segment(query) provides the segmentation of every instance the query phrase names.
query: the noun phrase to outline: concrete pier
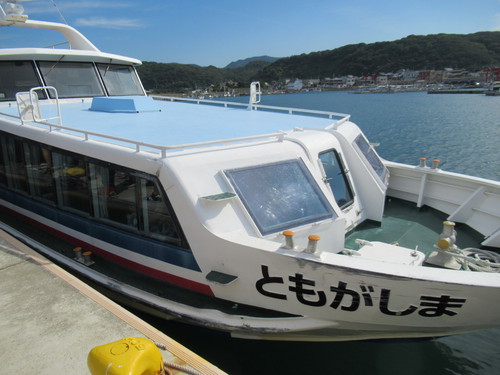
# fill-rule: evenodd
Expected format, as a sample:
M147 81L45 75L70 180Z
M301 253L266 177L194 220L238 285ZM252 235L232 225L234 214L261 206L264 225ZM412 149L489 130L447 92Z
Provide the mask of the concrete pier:
M166 366L170 374L225 374L224 372L190 351L167 336L102 295L11 236L0 229L0 359L1 373L8 374L90 374L87 364L87 355L93 347L129 337L144 337L163 345L168 349L162 352L163 360L172 366Z

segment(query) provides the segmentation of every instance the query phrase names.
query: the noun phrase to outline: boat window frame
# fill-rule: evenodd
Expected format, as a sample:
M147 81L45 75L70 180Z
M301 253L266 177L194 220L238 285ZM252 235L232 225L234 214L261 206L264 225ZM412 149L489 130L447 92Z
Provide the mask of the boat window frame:
M294 228L318 222L337 218L337 214L315 179L301 158L290 159L267 163L223 170L223 172L259 231L264 236L279 232L283 230ZM304 200L301 205L292 207L287 203L288 211L281 209L274 211L281 213L279 218L273 224L265 222L266 217L262 215L262 212L270 211L274 208L279 208L279 203L286 202L282 199L276 201L270 192L266 200L260 202L268 204L267 210L257 209L254 199L249 199L249 196L256 195L255 191L247 190L252 188L236 175L250 171L263 175L263 168L281 167L287 165L291 165L295 166L295 171L300 173L290 174L290 176L301 177L301 181L296 180L297 186L300 186L304 189L295 189L295 191L309 194L309 198L302 194ZM322 207L324 212L308 213L302 217L292 217L288 216L288 220L284 220L292 209L296 211L304 211L305 207L311 207L314 205L305 205L306 199L310 199L306 203L315 203L316 207ZM259 197L262 197L262 189L263 183L270 182L268 191L278 192L275 196L279 196L280 183L275 183L279 180L260 180L259 185ZM268 169L266 177L284 176L283 171L271 174ZM301 198L298 193L290 196L286 199ZM315 202L311 201L311 197L317 201ZM271 215L267 215L268 220Z
M36 82L33 81L29 86L15 86L11 87L12 95L8 95L7 89L4 93L0 87L0 102L7 101L16 101L15 94L19 92L28 91L34 87L47 86L52 86L56 88L59 99L70 98L77 98L107 96L145 96L146 94L140 78L134 65L123 63L104 63L93 61L63 61L64 55L58 60L49 60L45 59L35 60L10 60L0 61L0 63L14 65L18 63L29 64L31 67L32 77ZM53 64L54 68L60 65L74 65L78 64L89 65L92 69L94 80L92 86L100 92L85 93L79 92L75 94L68 94L61 86L58 82L49 82L44 71L46 69L45 64ZM124 92L113 92L110 86L106 85L106 79L102 76L100 68L104 66L122 67L127 69L135 90ZM46 99L46 95L43 90L38 92L40 99ZM49 97L54 100L53 96L49 93Z
M36 64L39 71L41 77L43 81L46 86L52 86L56 88L59 98L74 98L93 97L106 96L106 91L100 78L100 75L98 74L95 62L91 61L66 61L40 60L36 60ZM56 82L48 82L47 77L47 73L44 73L44 67L41 65L53 63L53 65L50 71L55 70L59 66L67 66L79 64L83 65L87 65L91 67L95 79L93 83L98 85L94 88L99 88L100 92L85 93L79 92L69 95L62 89L61 85ZM74 68L75 72L78 71Z
M329 187L334 197L335 201L341 210L345 209L353 204L355 199L355 194L349 174L349 170L345 168L345 164L341 155L336 149L332 148L331 149L325 150L318 153L319 162L324 173L324 180L325 184ZM329 175L327 170L324 165L324 163L321 156L327 154L331 152L335 159L337 168L335 168L335 172L339 171L338 175L342 176L342 180L343 182L342 186L347 194L349 198L347 201L342 204L336 194L338 191L337 185L333 185L331 181L334 181L335 177Z
M31 88L40 86L43 82L37 66L36 62L32 60L3 60L5 61L0 61L0 65L10 63L14 65L21 63L29 63L31 66L31 70L33 73L33 77L31 77L36 79L37 83L33 82L33 85L28 86L22 85L24 86L15 86L10 88L16 91L10 96L6 95L2 97L0 95L0 101L16 101L16 93L24 91L29 91ZM42 92L37 94L44 99L45 97L44 93ZM0 94L5 89L0 87Z
M141 81L134 66L129 64L104 63L97 63L96 61L95 66L100 79L105 89L108 96L132 96L139 95L143 96L145 94L144 89L141 83ZM112 93L110 89L111 85L107 85L105 76L101 73L101 66L114 67L125 67L129 69L130 75L135 86L138 90L138 92L130 93L131 92L123 93Z
M360 133L355 138L352 142L354 148L361 157L363 161L366 165L370 167L374 174L383 185L387 185L388 182L389 172L387 168L384 164L372 145L368 141L364 135ZM358 145L358 140L363 140L363 149ZM373 164L376 162L379 166ZM380 165L383 168L379 168Z

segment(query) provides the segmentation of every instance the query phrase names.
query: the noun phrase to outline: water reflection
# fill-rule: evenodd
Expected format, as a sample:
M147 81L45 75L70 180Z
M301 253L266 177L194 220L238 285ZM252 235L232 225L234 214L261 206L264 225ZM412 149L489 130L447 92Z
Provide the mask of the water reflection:
M316 374L355 375L359 374L408 375L449 375L453 374L468 375L491 375L500 373L500 360L498 344L500 340L500 329L436 339L420 340L405 340L321 343L279 342L232 339L224 335L174 322L168 322L142 315L151 324L229 374L240 375L271 374L275 375Z

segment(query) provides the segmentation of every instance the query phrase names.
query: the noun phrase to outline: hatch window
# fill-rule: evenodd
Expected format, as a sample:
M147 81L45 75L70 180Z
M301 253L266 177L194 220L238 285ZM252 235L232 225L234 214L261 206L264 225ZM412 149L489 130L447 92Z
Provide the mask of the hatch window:
M16 93L22 91L28 91L33 87L41 86L33 66L33 63L29 61L0 61L0 101L8 100L10 101L15 100Z
M325 173L325 182L329 184L335 199L338 205L341 209L346 207L352 204L354 196L347 174L348 172L345 168L339 154L336 150L331 150L319 154L319 157Z
M279 162L224 171L260 231L263 235L334 217L335 213L304 164L302 160L290 160Z
M377 154L376 153L373 148L361 134L354 140L354 144L358 147L357 148L364 156L375 172L379 177L381 181L385 183L387 174L387 170Z
M103 96L104 92L99 82L98 76L92 63L58 62L39 62L39 66L46 85L55 87L60 98L82 97Z
M97 64L98 69L109 95L144 95L140 82L132 66L107 64Z

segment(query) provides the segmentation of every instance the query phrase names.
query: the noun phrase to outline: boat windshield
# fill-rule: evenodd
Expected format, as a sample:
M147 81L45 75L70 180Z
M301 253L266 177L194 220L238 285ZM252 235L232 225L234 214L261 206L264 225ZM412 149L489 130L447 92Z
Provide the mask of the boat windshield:
M95 64L91 62L74 62L42 61L35 63L31 61L0 61L0 101L15 100L16 92L28 91L32 88L45 85L55 87L60 98L92 97L96 96L144 95L142 86L133 66L129 65L107 64Z
M334 217L335 213L304 164L302 160L298 159L236 169L226 170L225 173L259 230L264 235Z
M31 61L0 61L0 100L15 100L16 93L22 91L28 91L33 87L40 86L40 82Z
M109 95L142 95L143 93L138 77L134 73L133 67L124 65L101 64L97 64L99 71Z
M361 154L363 154L366 160L371 166L382 182L385 183L387 176L387 170L377 154L376 153L373 148L361 134L356 137L354 143Z
M39 66L46 85L56 87L59 97L80 97L103 96L104 92L100 84L96 73L92 63L54 62L40 62Z

